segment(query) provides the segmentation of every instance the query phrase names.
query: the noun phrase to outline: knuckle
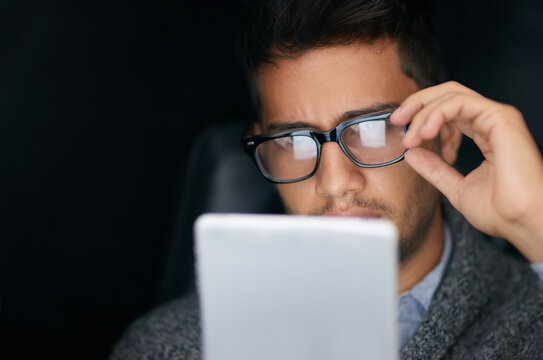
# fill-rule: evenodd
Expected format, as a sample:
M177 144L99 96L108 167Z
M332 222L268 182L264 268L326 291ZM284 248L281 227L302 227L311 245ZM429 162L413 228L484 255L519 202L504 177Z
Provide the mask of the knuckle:
M519 109L512 105L506 104L502 105L504 106L507 113L511 116L517 117L521 117L522 115L521 111Z
M518 109L514 106L507 104L500 104L499 107L499 112L501 115L501 120L508 124L515 125L513 124L518 124L523 118L522 114L519 109Z
M443 100L445 100L445 103L450 106L457 106L463 102L467 99L467 95L461 92L456 91L452 91L447 94L443 96Z
M475 91L456 81L448 81L446 84L448 91L453 92L461 93L461 94L473 96L481 96L480 94Z
M453 91L449 93L449 99L454 100L460 100L464 98L465 96L466 95L457 91Z
M462 87L462 86L459 82L452 80L445 83L447 86L448 87L452 89L458 89Z

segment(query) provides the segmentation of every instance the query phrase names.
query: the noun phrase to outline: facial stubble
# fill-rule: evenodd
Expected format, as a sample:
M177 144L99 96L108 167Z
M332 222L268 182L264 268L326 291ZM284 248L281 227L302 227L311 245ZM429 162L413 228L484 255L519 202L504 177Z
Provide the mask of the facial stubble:
M399 260L402 264L418 252L424 242L439 204L439 194L435 188L419 177L413 189L407 198L401 209L394 209L390 206L382 201L358 197L354 197L349 200L349 207L355 208L366 209L394 222L399 229L400 234L399 245ZM310 215L319 216L326 214L335 208L335 204L333 200L328 200L325 205L310 212ZM287 212L291 213L288 208L286 203L284 203Z

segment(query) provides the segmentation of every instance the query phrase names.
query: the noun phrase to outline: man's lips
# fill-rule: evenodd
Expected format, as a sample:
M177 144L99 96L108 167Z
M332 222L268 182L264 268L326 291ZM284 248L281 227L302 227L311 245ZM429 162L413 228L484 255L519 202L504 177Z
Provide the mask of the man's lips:
M350 209L348 210L335 210L327 212L322 215L327 216L350 217L376 218L378 218L383 217L379 214L368 210L356 209Z

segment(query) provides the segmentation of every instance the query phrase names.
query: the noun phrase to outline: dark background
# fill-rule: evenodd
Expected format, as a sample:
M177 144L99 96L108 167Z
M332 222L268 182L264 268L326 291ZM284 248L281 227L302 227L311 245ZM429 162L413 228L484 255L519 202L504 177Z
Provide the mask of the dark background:
M0 226L2 277L0 321L3 359L47 357L89 359L106 357L114 343L128 323L157 304L165 259L183 184L188 152L195 135L208 124L252 117L247 88L234 51L234 41L242 19L250 13L243 1L200 0L196 1L39 1L1 0L0 9ZM543 7L540 1L519 0L514 2L441 0L436 9L442 49L449 78L457 80L494 99L516 105L522 111L541 148L543 141L543 126L540 119L540 85L543 81ZM468 142L462 147L460 169L467 170L481 160Z

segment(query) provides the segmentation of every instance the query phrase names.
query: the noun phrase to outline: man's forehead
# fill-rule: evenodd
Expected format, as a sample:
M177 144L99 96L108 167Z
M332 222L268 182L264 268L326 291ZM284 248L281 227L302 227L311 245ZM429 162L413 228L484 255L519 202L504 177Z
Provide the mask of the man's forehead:
M256 78L260 101L261 119L262 130L268 132L285 126L298 127L303 125L324 131L349 118L371 112L393 108L411 93L417 90L415 82L404 74L401 68L395 43L383 42L379 44L356 44L312 50L296 58L277 59L274 64L268 64L260 68Z
M273 133L295 129L306 128L313 128L315 123L315 122L310 119L298 118L292 117L289 119L267 119L262 122L263 130L268 133ZM397 102L375 102L368 106L364 106L349 110L336 117L334 121L334 126L344 121L355 118L371 114L394 109L401 105ZM320 129L324 131L329 129Z

